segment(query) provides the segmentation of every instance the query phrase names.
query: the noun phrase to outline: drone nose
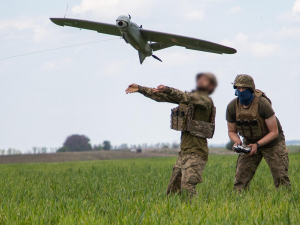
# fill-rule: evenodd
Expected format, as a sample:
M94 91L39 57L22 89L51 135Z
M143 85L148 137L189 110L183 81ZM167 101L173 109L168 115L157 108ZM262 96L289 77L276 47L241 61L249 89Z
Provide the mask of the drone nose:
M128 25L128 23L126 21L118 20L117 19L116 24L118 27L118 28L123 29L125 29Z

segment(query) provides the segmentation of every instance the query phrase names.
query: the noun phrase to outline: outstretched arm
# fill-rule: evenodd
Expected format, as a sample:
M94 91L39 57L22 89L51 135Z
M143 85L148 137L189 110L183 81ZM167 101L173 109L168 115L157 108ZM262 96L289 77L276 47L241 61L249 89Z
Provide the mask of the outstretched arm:
M207 95L203 94L203 95L196 92L194 93L188 92L184 92L177 89L168 87L163 85L160 85L157 87L158 88L153 90L154 93L161 93L166 95L169 99L179 103L182 103L187 105L189 104L193 104L204 108L208 108L211 107L211 102Z
M154 92L155 89L153 88L145 87L135 84L131 84L126 90L126 94L131 93L139 92L140 93L149 98L158 102L166 102L178 104L180 102L177 102L168 97L166 94L162 93Z

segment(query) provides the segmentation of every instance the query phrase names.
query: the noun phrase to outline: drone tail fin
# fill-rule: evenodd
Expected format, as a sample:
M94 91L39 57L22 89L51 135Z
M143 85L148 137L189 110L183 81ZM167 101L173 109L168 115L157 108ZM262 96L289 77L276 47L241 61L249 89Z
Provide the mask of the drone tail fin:
M139 51L138 50L140 62L141 66L147 56Z

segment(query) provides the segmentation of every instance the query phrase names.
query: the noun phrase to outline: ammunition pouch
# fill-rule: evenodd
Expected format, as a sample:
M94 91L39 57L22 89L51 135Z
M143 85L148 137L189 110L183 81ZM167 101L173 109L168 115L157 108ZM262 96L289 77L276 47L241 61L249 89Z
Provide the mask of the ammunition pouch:
M236 120L236 126L238 131L240 135L248 139L258 139L262 137L262 130L259 123L257 119L252 119L254 120Z
M183 104L180 104L179 106L171 110L171 129L177 130L180 131L185 131L187 127L187 121L190 117L188 116L190 112L188 106Z
M186 131L190 132L190 134L197 137L206 138L212 138L214 134L215 126L215 116L216 110L214 106L213 105L210 120L210 122L206 122L197 120L193 120L194 110L194 105L189 105L179 104L179 106L171 110L171 129L173 129L179 131Z
M202 121L192 120L188 130L192 135L203 138L212 138L214 134L215 125L214 124Z

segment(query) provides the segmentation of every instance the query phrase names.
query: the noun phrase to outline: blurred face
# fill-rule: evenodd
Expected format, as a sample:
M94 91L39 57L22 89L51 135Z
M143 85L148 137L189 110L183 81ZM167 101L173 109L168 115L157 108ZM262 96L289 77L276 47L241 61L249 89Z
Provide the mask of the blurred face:
M237 87L237 89L241 92L245 91L247 88L243 87Z
M204 75L200 77L197 81L197 85L196 89L200 91L204 91L208 93L209 94L213 92L215 88L215 85L212 84L210 79L206 76Z

